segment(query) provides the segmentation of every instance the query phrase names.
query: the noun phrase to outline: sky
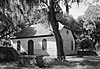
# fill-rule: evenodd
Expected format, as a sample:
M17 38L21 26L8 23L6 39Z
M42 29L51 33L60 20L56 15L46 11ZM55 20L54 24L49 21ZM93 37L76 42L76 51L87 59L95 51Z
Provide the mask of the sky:
M69 10L69 14L73 15L74 18L76 19L78 16L80 16L80 15L84 15L85 12L91 2L92 4L97 4L96 2L93 2L93 0L85 0L85 4L84 4L84 2L80 3L78 8L78 6L77 3L72 4L72 8ZM100 3L100 2L97 2ZM100 0L99 0L100 1ZM86 5L85 5L86 4Z
M72 8L69 10L69 14L71 14L76 20L78 16L83 15L84 15L86 10L86 9L89 7L83 4L85 3L80 3L78 7L77 3L73 3L75 4L72 4Z

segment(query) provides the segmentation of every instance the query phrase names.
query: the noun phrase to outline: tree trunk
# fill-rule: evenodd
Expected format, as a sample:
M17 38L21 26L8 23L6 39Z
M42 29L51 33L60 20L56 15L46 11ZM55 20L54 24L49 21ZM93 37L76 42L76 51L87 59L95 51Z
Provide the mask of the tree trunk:
M50 11L50 19L53 30L53 31L55 35L56 42L57 46L57 54L58 58L62 59L65 58L64 54L63 45L63 41L59 31L59 25L56 19L55 11L54 8L54 4L53 0L51 0L50 3L50 9L49 7Z
M82 28L81 24L76 21L72 16L67 14L67 12L64 16L64 14L57 13L56 16L56 20L60 22L62 24L68 29L72 31L72 33L74 33L78 35L82 34Z

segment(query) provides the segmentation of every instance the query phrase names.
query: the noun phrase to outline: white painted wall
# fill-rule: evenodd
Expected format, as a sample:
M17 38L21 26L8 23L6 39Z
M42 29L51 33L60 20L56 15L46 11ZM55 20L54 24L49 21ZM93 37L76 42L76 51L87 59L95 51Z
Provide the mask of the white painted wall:
M65 55L75 54L75 41L73 36L70 30L63 28L61 32L60 33L62 37L63 41L63 46ZM73 50L70 49L72 49L71 45L71 41L73 41ZM67 33L68 30L68 35Z
M37 54L42 52L43 51L42 48L42 40L45 39L47 40L47 50L45 51L49 54L44 54L42 55L46 55L50 54L48 55L57 55L56 52L57 54L56 50L56 46L55 37L53 36L49 36L51 37L42 37L36 38L32 38L18 39L13 39L12 41L15 43L17 43L18 40L22 41L21 42L21 44L25 50L26 51L28 52L28 42L29 40L33 40L34 42L34 50L35 48L34 53L35 54Z

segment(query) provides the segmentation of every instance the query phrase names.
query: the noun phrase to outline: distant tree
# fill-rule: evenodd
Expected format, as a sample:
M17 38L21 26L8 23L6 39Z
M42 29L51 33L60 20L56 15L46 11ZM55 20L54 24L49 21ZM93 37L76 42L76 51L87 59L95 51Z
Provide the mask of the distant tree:
M85 14L83 16L79 16L77 19L80 24L81 19L82 20L87 21L85 20L90 20L95 23L96 27L95 33L99 35L100 33L99 33L100 19L100 6L97 2L97 4L90 4L86 11L85 10Z
M85 13L85 18L88 20L92 20L92 21L99 17L100 17L100 5L98 4L95 5L91 4L87 9Z
M98 17L98 18L94 20L96 27L95 33L99 36L100 36L100 17Z

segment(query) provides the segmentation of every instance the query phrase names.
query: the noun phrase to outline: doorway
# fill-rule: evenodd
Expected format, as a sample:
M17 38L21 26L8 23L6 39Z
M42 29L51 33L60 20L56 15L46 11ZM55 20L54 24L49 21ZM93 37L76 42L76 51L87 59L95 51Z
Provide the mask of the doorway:
M34 41L33 40L29 40L28 43L28 55L33 55L34 53Z

